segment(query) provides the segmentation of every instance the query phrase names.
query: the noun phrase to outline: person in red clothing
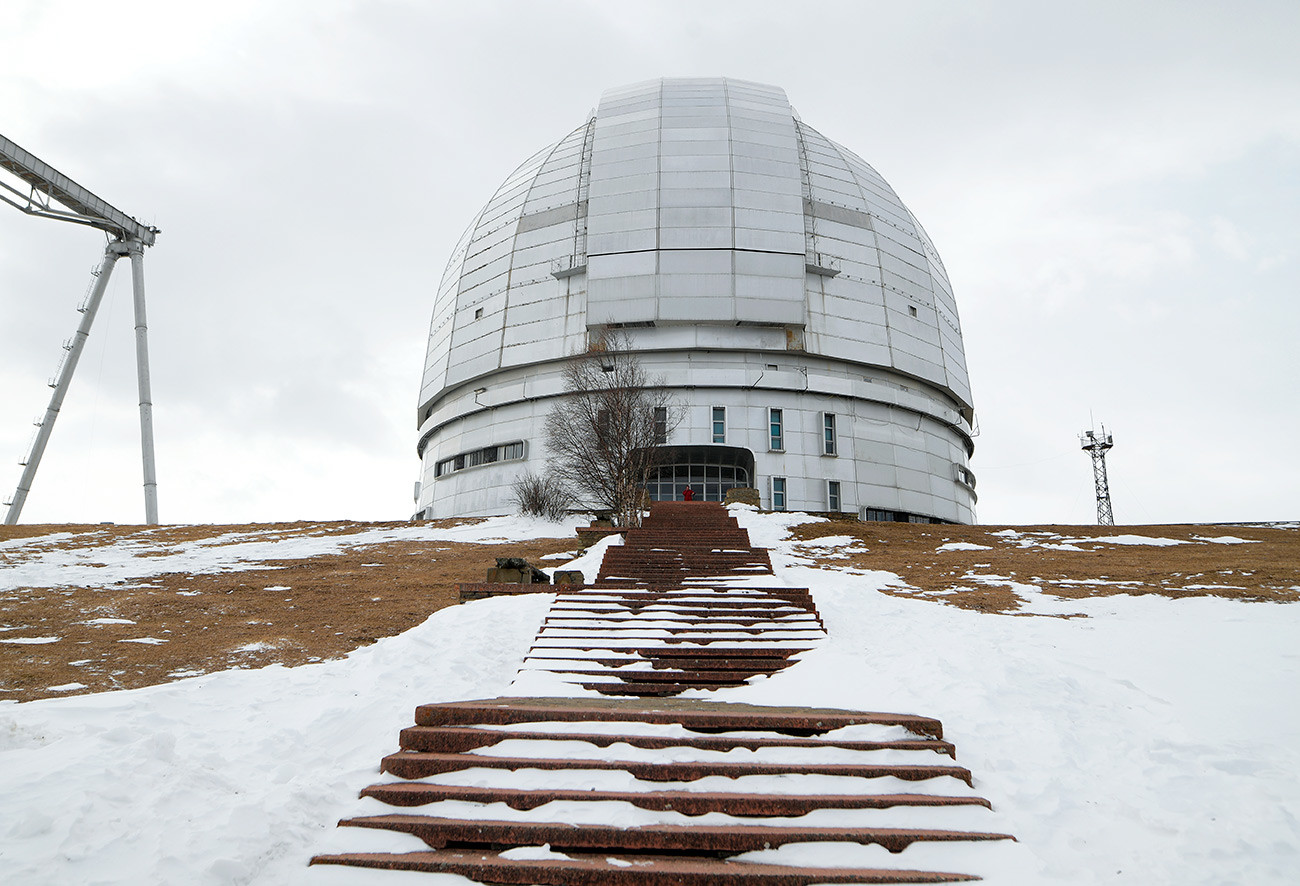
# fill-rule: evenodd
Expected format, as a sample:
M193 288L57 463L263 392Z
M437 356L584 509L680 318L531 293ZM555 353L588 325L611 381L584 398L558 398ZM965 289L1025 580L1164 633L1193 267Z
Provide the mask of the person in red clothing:
M683 497L684 501L692 501L694 496L693 490L690 486L686 486L683 492Z

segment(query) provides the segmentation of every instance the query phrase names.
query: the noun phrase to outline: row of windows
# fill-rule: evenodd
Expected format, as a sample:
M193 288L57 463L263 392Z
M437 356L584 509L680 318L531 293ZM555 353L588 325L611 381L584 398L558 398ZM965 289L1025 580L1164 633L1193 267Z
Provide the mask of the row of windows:
M438 462L435 471L436 478L467 468L499 461L519 460L524 458L525 448L523 441L518 441L506 444L490 446L465 452Z
M784 424L783 409L771 408L769 412L769 451L781 452L785 450L784 441ZM822 414L822 450L825 455L837 455L837 443L836 414L827 412ZM712 408L712 442L716 444L726 443L726 407L716 406Z

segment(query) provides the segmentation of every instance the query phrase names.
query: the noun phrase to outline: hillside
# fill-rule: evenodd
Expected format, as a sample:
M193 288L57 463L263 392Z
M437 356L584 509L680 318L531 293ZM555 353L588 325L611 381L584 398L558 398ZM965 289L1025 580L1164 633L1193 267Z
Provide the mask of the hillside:
M455 602L456 583L480 581L497 556L523 556L540 565L556 565L564 559L542 559L576 550L576 538L564 529L540 523L522 531L516 523L447 520L421 524L342 522L148 527L85 525L0 527L0 699L26 701L59 695L133 688L234 668L305 664L327 660L419 625L433 612ZM1037 602L1123 594L1287 602L1300 600L1300 533L1295 526L1249 526L1027 527L870 524L840 519L794 525L792 554L828 569L886 571L899 577L882 588L884 593L986 612L1071 616L1069 610L1047 611Z
M572 526L498 518L437 524L309 524L227 527L20 527L0 535L1 657L6 701L0 701L0 798L13 814L0 825L0 857L11 880L28 884L171 882L382 886L410 879L402 874L306 867L312 855L358 849L357 835L334 827L339 818L380 811L358 796L420 703L554 692L556 685L520 668L553 597L543 592L447 606L454 581L479 579L496 554L573 550ZM859 524L732 508L754 544L770 548L777 582L810 589L828 636L785 671L732 688L685 693L718 701L923 713L938 717L994 811L981 828L1016 835L1019 842L971 847L945 859L996 884L1292 883L1300 852L1300 710L1292 701L1299 676L1298 526L972 527ZM874 847L785 846L768 860L784 864L870 863ZM692 823L690 816L616 808L608 816L629 823ZM457 816L502 817L509 809L458 803ZM903 864L923 868L936 860L916 845L903 852ZM592 573L600 556L595 551L569 565ZM417 882L468 883L447 876Z

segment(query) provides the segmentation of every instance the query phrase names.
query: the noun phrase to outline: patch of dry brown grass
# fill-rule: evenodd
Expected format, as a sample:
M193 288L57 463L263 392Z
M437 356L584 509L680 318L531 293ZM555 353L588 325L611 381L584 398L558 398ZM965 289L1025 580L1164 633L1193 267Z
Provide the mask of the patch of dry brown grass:
M893 595L939 601L961 608L990 612L1014 613L1023 603L1013 584L1031 585L1043 593L1066 599L1121 594L1155 594L1171 598L1209 596L1257 602L1295 602L1300 599L1300 532L1288 529L1235 526L1179 525L1124 527L1076 526L971 526L857 522L849 519L795 526L793 537L805 541L844 535L855 541L834 551L842 556L824 559L824 565L888 571L899 575L908 585L886 590ZM1118 544L1084 540L1129 535L1170 539L1186 543L1164 546ZM981 545L987 550L936 550L951 542ZM1248 541L1242 544L1218 543L1204 540L1228 536ZM815 557L826 548L810 546L800 549ZM1013 538L997 534L1010 529L1018 534Z
M0 644L0 699L30 700L69 693L49 692L48 687L80 682L90 692L137 687L234 667L259 667L274 663L292 666L333 658L420 624L434 611L456 602L456 584L481 580L497 556L523 556L534 562L546 554L575 549L576 541L571 538L497 544L473 544L442 541L397 541L352 548L309 559L267 560L254 569L206 573L172 573L90 587L30 587L0 593L0 638L58 636L59 642L40 645ZM29 526L0 528L0 541L66 532L72 536L40 545L41 550L78 548L128 539L164 547L141 554L167 554L169 545L255 533L258 541L315 535L337 535L410 524L331 523L234 526L121 527ZM95 618L128 618L132 624L87 624ZM144 638L167 641L160 644L125 642Z
M456 584L481 581L497 556L523 556L535 563L544 555L577 548L574 538L503 544L472 544L443 541L389 541L307 559L268 560L239 571L168 574L85 587L28 587L0 593L0 638L58 636L60 641L44 645L0 645L0 699L30 700L59 695L48 687L80 682L90 692L143 686L234 667L291 666L340 657L357 648L416 626L436 610L456 602ZM1300 531L1237 526L1015 527L1016 537L997 535L1009 527L863 523L851 519L800 525L792 531L798 541L846 535L844 545L802 547L801 552L825 567L882 570L901 577L886 593L989 613L1023 614L1015 583L1064 599L1119 594L1156 594L1167 597L1210 596L1247 601L1290 602L1300 601ZM185 543L225 543L355 534L365 530L403 527L407 524L338 522L221 526L0 526L0 541L33 538L27 546L0 551L0 565L13 565L33 551L79 550L121 542L141 546L136 556L160 556ZM1042 546L1114 535L1144 535L1188 542L1166 548L1075 541L1073 549ZM948 542L979 544L986 549L938 551ZM1231 535L1253 543L1223 544L1197 540ZM95 618L122 618L130 624L87 624ZM124 642L144 638L166 640L159 645Z

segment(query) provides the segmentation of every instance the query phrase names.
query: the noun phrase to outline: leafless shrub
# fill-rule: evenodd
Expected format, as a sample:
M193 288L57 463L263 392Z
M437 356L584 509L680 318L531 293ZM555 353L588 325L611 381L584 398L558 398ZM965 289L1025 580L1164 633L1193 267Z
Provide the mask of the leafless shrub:
M561 520L567 513L571 497L569 492L559 480L552 476L537 476L530 472L522 475L514 482L512 496L521 514L540 517L553 521Z

